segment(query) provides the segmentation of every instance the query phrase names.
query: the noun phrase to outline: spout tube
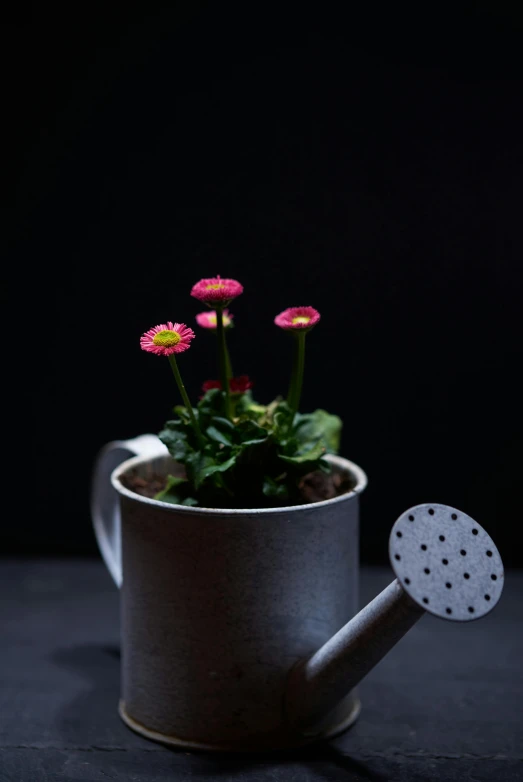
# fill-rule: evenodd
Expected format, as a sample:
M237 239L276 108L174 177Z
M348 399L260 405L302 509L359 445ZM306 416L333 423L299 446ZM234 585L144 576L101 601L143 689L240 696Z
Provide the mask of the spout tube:
M299 662L290 672L286 692L285 706L287 719L294 729L308 731L332 709L354 687L362 680L365 676L426 612L405 593L397 578L307 660Z

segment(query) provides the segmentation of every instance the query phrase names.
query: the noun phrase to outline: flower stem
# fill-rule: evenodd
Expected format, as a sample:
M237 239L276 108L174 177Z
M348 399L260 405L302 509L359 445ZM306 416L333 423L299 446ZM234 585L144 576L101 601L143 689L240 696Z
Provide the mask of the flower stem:
M231 362L229 352L227 345L225 346L226 356L226 363L227 371L229 379L232 378L233 375Z
M299 331L292 335L295 337L295 353L290 385L287 401L294 416L298 410L300 402L303 381L305 353L305 343L306 331Z
M216 307L217 325L218 349L219 364L220 380L224 394L225 406L225 417L231 420L230 378L230 358L228 361L228 355L226 343L225 332L223 321L223 307Z
M227 370L229 378L232 378L233 376L232 364L231 363L230 356L227 344L225 346L225 355ZM216 336L219 340L219 336L216 332ZM224 325L224 330L225 332L226 328ZM217 317L217 322L218 320L218 315ZM217 333L217 329L216 327L216 331Z
M194 430L200 445L203 448L204 443L200 428L193 409L182 380L174 354L170 354L168 358L172 369L180 392L185 406L189 413Z

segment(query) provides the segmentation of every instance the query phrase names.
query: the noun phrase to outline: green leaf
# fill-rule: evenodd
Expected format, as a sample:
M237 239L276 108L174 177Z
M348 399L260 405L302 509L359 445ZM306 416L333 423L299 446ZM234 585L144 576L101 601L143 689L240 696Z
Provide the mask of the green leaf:
M166 479L166 486L155 495L154 499L176 504L180 504L180 496L175 490L178 486L184 483L187 483L187 479L183 477L171 475L169 474Z
M198 506L198 502L195 498L191 497L187 497L179 504L186 506Z
M244 467L248 465L251 475L265 472L268 468L268 464L275 457L271 455L271 450L275 456L275 444L270 437L260 439L255 439L242 442L240 445L235 447L236 457L238 465Z
M267 407L267 418L271 420L273 419L274 415L278 410L281 405L286 405L282 397L278 397L272 401ZM288 409L288 404L287 407Z
M331 474L332 472L332 466L330 462L323 458L321 458L318 463L319 469L323 472L327 474Z
M233 466L236 462L236 456L233 456L224 462L220 464L216 464L210 465L199 470L198 475L198 483L201 484L206 478L215 473L221 473L225 472Z
M240 417L244 416L255 419L266 413L267 408L265 405L261 405L255 402L252 397L252 393L249 389L237 399L235 410L236 416Z
M187 478L185 477L168 474L166 480L166 486L164 490L165 491L178 486L184 483L187 483Z
M276 497L282 499L288 497L288 489L284 484L278 483L273 479L269 476L264 476L263 483L262 491L265 496L270 497Z
M260 445L267 442L268 438L264 437L265 438L256 438L249 440L242 441L240 447L242 450L246 447L251 446L255 446Z
M342 423L340 418L320 409L311 413L294 415L285 401L279 396L268 405L260 405L253 400L250 392L241 395L234 406L234 417L231 421L224 417L224 394L218 389L212 389L199 400L195 411L203 436L203 443L197 440L187 409L180 405L175 408L176 417L166 423L159 436L174 459L184 465L187 479L173 478L157 496L165 501L183 504L188 506L217 501L228 495L240 499L262 495L276 502L284 503L294 496L300 476L314 470L331 471L331 464L324 458L326 453L338 451Z
M175 460L183 462L186 458L188 454L192 449L187 441L187 436L186 432L180 431L176 428L169 427L162 430L159 434L159 438L166 446L170 454ZM170 421L166 426L171 423Z
M280 453L278 458L288 463L297 464L302 464L308 462L316 462L325 452L325 448L321 442L310 448L306 451L294 456L287 456Z
M197 404L197 409L203 413L210 414L221 412L223 405L223 392L219 389L211 389L204 394Z
M232 440L224 434L218 430L215 426L211 426L206 429L206 435L211 439L225 446L232 447Z
M237 424L236 429L241 444L245 445L253 443L263 442L269 435L269 431L252 420L246 420Z
M237 461L235 456L223 462L219 462L214 458L208 455L195 452L188 457L187 462L187 467L189 480L197 491L208 476L218 472L224 472L230 468Z
M280 446L282 450L283 455L288 456L293 456L300 452L300 443L296 438L292 437L280 441Z
M211 424L206 430L206 435L212 440L222 445L230 447L232 446L237 434L235 425L227 419L220 416L212 416L210 420Z
M281 435L288 432L292 424L293 418L293 412L286 402L283 401L278 403L273 416L274 426L279 435Z
M202 470L216 463L214 458L206 454L199 451L195 451L187 455L185 462L189 481L194 487L197 490L200 486L203 479L200 476Z
M213 416L212 421L215 426L219 429L226 432L234 433L236 428L234 424L229 420L220 416Z
M333 453L337 453L339 449L342 426L342 420L336 415L330 414L323 409L319 409L309 414L298 414L295 420L293 430L295 435L301 443L314 442L319 440L323 441L328 452Z
M160 500L171 504L175 504L179 505L184 503L183 502L178 495L174 493L170 493L164 494L161 492L154 496L154 499Z
M191 420L189 412L185 406L177 405L172 409L180 418L184 423L190 423Z
M175 418L177 419L172 419L167 421L164 425L164 429L170 431L180 431L187 432L187 425L184 421L179 418Z

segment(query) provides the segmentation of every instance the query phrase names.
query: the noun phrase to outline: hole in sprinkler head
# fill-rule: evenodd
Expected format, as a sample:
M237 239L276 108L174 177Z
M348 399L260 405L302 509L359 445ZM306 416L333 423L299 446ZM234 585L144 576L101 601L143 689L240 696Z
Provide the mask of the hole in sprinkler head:
M430 515L434 515L434 509L430 508L429 508L428 512Z
M447 565L448 565L448 559L444 558L443 560L442 558L442 564Z
M445 587L449 589L453 586L452 585L450 582L446 582L445 586L447 586Z
M430 574L430 570L429 568L425 568L424 570L425 574Z
M477 535L478 533L478 531L475 527L472 531L472 534Z
M484 598L486 601L490 601L490 595L486 594L485 593Z
M440 535L439 538L440 541L443 542L445 541L445 537L444 535Z
M408 577L404 579L405 583L408 585L410 584L410 580Z
M492 574L491 577L492 580L495 581L497 580L497 576L494 574Z
M421 547L422 550L425 551L427 550L427 548L426 544L422 544Z
M469 613L474 613L474 608L471 606L469 606L468 609Z
M427 604L429 603L429 599L426 597L425 596L422 600L423 603Z
M414 521L414 517L412 514L408 516L409 521L413 522Z
M455 520L457 519L457 515L456 513L452 513L451 516L452 519Z
M464 556L465 556L467 552L465 551L467 550L461 549L460 552L461 555Z
M493 555L491 550L487 550L486 553L488 557L492 557L492 555Z
M452 609L449 607L446 608L446 613L450 615L451 613L452 615Z
M399 561L401 558L399 554L395 554L395 559Z
M402 535L401 531L397 531L396 534L397 537L400 538L402 537Z
M464 577L465 579L469 579L470 577L471 576L467 573L464 573Z

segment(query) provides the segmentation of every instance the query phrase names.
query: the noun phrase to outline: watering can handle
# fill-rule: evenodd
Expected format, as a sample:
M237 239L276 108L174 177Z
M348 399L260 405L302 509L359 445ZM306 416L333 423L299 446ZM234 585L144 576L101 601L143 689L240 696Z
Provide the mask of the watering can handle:
M146 434L127 440L111 441L101 448L95 459L92 475L90 508L93 526L97 543L106 566L116 585L120 588L122 583L120 511L118 493L111 483L111 475L114 469L127 459L137 456L155 456L166 453L166 447L155 434Z

